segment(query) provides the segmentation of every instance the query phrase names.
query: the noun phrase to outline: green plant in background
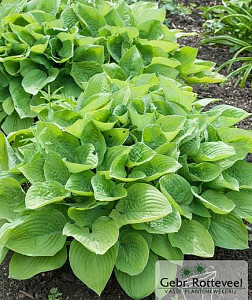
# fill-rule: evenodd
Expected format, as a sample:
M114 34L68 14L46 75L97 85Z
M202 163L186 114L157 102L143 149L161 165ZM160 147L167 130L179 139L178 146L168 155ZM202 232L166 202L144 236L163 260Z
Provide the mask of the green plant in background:
M218 5L208 8L204 8L204 15L207 20L204 25L207 37L202 40L203 43L218 44L228 46L234 54L233 58L221 65L218 70L220 70L225 67L228 67L228 73L227 80L228 80L236 76L237 78L236 84L240 83L240 87L244 87L247 81L250 80L252 72L252 0L242 1L238 0L230 1L223 0L223 5ZM233 68L237 62L239 66L235 69Z
M75 103L86 83L93 75L105 71L111 78L124 79L144 73L154 73L161 74L173 79L183 79L192 84L200 82L219 82L224 79L212 71L215 64L196 59L197 49L185 48L179 49L176 38L182 34L177 31L169 30L163 23L166 13L164 8L157 9L158 3L140 2L129 6L123 1L112 3L104 1L95 1L95 6L87 1L64 1L54 0L49 4L49 0L37 1L15 1L3 0L0 5L1 30L0 47L0 122L2 130L7 134L23 128L29 128L45 103L44 92L48 93L49 84L52 92L59 91L58 96L65 99L64 103L68 102ZM134 64L131 70L125 72L125 66L129 57L134 57ZM194 63L195 68L191 71L187 67ZM72 112L67 118L76 118L75 114ZM59 106L63 105L61 100Z
M47 92L50 84L52 92L59 89L61 98L65 98L67 102L75 103L89 78L96 74L105 71L111 78L124 79L144 73L157 73L173 79L183 79L191 84L202 82L206 83L223 81L221 76L213 72L214 63L204 61L196 59L197 49L185 47L180 50L177 41L177 36L182 36L178 31L170 30L163 24L165 17L165 9L157 9L158 3L135 3L129 7L122 1L117 1L114 5L103 1L96 1L97 8L90 3L83 4L77 1L70 4L55 0L49 5L46 0L42 1L23 1L17 3L6 0L1 2L1 7L0 74L0 119L2 130L7 134L23 128L29 128L45 103L43 92ZM129 57L135 57L134 64L131 70L124 70ZM72 111L68 118L76 118ZM193 64L194 68L191 70L187 67Z
M184 16L192 14L192 9L196 6L195 3L192 3L188 6L186 6L182 4L175 0L160 0L158 1L161 7L164 6L168 13L168 14Z
M151 2L158 2L160 8L164 7L165 8L168 14L184 16L192 14L192 9L196 6L195 3L192 3L188 6L186 6L182 4L175 0L157 0L159 1L152 0L148 0ZM130 4L138 2L138 0L126 0L127 3ZM164 21L168 23L169 23L169 20Z
M244 160L252 148L252 133L233 126L250 115L244 110L222 104L205 112L204 107L217 99L198 99L190 84L222 82L224 78L213 71L214 63L197 59L197 50L190 47L179 48L176 38L182 34L164 26L165 8L158 9L157 3L139 2L129 5L122 1L110 2L98 0L93 2L79 1L68 2L56 0L9 1L2 1L1 38L1 97L3 121L0 136L0 263L11 249L14 253L10 262L9 277L22 280L29 278L39 273L59 268L66 262L68 255L73 272L91 289L100 295L114 270L118 281L128 295L136 299L144 298L153 292L155 285L155 263L160 257L169 260L182 260L185 253L205 257L213 257L215 246L232 249L246 249L248 245L248 232L241 219L252 222L251 192L252 172L251 165ZM176 264L171 262L171 274L176 270Z

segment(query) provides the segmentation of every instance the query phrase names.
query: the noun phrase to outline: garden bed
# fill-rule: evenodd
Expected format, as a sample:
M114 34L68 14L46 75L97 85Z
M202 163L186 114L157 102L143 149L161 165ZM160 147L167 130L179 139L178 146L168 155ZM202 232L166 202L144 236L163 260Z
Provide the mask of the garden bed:
M53 288L57 288L62 295L62 300L72 299L85 300L106 299L121 300L132 299L124 293L114 277L111 278L101 297L99 297L74 276L68 264L58 270L40 274L29 280L21 281L16 281L8 278L8 261L10 257L9 255L0 267L0 299L6 300L27 299L39 299L44 300L48 299L49 291ZM252 112L251 88L247 87L243 89L233 86L233 82L230 82L223 87L216 85L197 85L194 91L198 93L200 98L222 98L224 103L236 106ZM184 17L173 16L169 17L170 21L170 27L182 29L186 32L194 31L201 34L203 21L198 9L199 5L209 5L211 1L180 1L187 5L193 2L196 6L192 14ZM195 37L185 38L181 39L181 44L200 48L199 53L199 58L216 62L218 66L233 56L224 48L216 48L208 46L200 46L200 35ZM239 260L247 260L252 259L252 254L251 249L244 251L236 251L221 249L217 248L214 258L222 260L226 259ZM240 124L240 128L252 129L252 118L249 118ZM153 295L145 299L154 299ZM252 290L250 292L252 300ZM252 289L251 282L250 289Z

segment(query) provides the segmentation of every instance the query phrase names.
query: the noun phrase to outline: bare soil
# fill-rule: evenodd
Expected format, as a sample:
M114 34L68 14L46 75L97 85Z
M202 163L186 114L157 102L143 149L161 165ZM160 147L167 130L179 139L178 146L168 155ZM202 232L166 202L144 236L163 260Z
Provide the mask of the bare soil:
M29 280L19 281L8 279L8 264L10 256L9 254L4 263L0 267L0 300L14 300L23 299L27 300L32 299L43 300L47 300L50 289L56 287L62 295L61 300L127 300L131 298L126 295L121 288L113 275L108 284L101 297L99 297L85 286L81 281L76 278L72 272L68 263L61 269L40 274ZM180 2L186 4L195 3L196 7L191 15L183 17L173 16L168 16L171 28L179 28L186 32L197 32L199 36L180 39L181 44L199 48L199 58L207 60L215 61L217 66L221 65L225 61L231 58L232 55L227 48L220 47L200 46L200 35L203 33L202 25L204 20L200 14L199 6L210 6L214 4L214 1L204 0L197 0L193 1L185 0ZM251 89L248 87L241 89L233 86L234 82L231 81L223 87L216 85L199 85L195 86L195 90L199 95L200 98L223 98L222 102L228 104L237 106L246 110L252 113L252 106ZM250 249L243 251L234 251L223 249L216 249L216 253L213 259L222 260L230 259L235 260L252 260L251 243ZM241 123L240 127L248 129L252 129L252 119L250 118ZM144 300L150 300L155 299L153 295ZM252 282L250 278L250 290L252 288ZM248 299L252 299L252 290ZM187 257L191 259L198 259L195 257Z

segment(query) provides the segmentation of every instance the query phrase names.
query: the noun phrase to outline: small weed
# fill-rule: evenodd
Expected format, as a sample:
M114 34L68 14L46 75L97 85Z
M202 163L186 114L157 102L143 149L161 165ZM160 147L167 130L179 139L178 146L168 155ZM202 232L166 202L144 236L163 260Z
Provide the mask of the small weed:
M49 293L48 298L48 300L61 300L62 298L62 293L59 292L58 288L52 288Z

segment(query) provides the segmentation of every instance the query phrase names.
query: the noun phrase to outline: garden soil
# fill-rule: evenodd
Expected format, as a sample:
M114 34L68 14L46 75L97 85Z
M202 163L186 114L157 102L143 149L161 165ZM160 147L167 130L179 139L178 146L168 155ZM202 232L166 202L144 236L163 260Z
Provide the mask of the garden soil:
M8 263L10 259L10 255L8 255L4 262L0 267L0 300L13 300L22 299L27 300L31 299L42 300L47 300L52 288L57 288L61 296L51 300L127 300L131 298L126 295L120 287L113 275L102 294L100 298L73 275L68 263L60 269L52 272L48 272L40 274L29 280L19 281L8 279ZM200 39L203 32L202 25L204 20L200 13L199 7L212 5L214 1L185 1L179 1L187 6L195 2L196 6L191 15L178 17L179 16L168 16L170 23L170 28L180 29L186 32L198 32L198 36L183 38L180 41L181 44L199 48L198 58L202 59L215 61L218 67L225 61L231 58L232 56L228 49L224 47L200 46ZM244 90L234 86L234 81L231 81L223 87L216 85L199 85L195 86L195 90L199 95L200 98L223 98L222 103L233 105L244 109L252 113L252 104L251 89L248 85ZM216 248L216 253L213 259L222 260L252 260L252 243L250 243L250 249L243 251L234 251ZM238 124L240 128L252 129L252 117ZM249 300L252 300L252 278L250 278L250 293ZM154 295L146 298L146 300L150 300L154 299ZM186 257L189 259L199 259L196 257ZM222 73L225 74L225 69ZM248 158L251 162L252 159Z

